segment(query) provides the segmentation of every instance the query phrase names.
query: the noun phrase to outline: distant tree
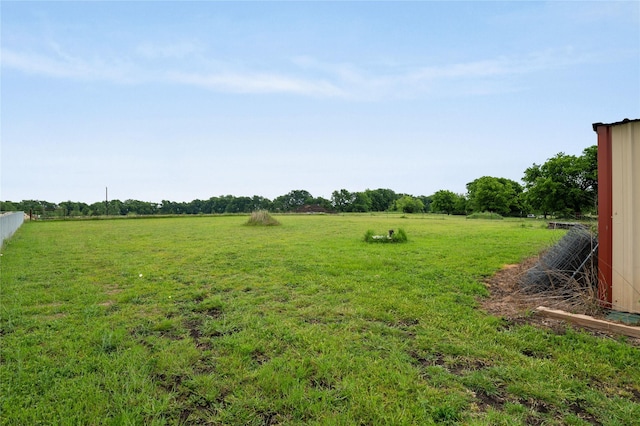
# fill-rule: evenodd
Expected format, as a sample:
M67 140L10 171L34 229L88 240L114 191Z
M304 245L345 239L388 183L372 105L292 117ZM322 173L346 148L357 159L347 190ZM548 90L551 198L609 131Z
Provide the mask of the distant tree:
M304 190L293 190L286 194L278 197L273 201L274 207L275 208L282 211L292 211L297 209L307 204L311 204L313 197L308 191Z
M275 211L280 212L284 212L285 210L285 197L283 196L278 196L272 200L272 210Z
M208 208L210 205L210 213L217 214L221 214L226 212L228 204L230 204L234 197L231 195L226 195L222 196L216 197L211 197L206 204Z
M272 207L272 201L267 198L261 196L255 195L251 198L250 208L250 212L264 210L270 210Z
M201 214L205 212L203 211L206 206L206 202L202 200L198 199L195 199L185 204L187 205L183 206L185 207L185 213L190 214Z
M432 196L425 196L421 195L421 196L416 197L421 200L424 206L424 209L423 209L425 213L431 211Z
M345 189L341 189L332 192L331 201L332 206L339 212L346 212L350 211L352 205L356 197L356 193L352 193Z
M396 209L405 213L418 213L423 211L424 205L422 201L418 198L413 197L409 195L403 195L402 197L395 201Z
M522 186L516 182L505 178L500 178L485 176L473 181L467 184L468 195L467 196L469 208L473 211L478 212L494 212L504 216L520 214L522 209L520 201L520 197L523 191Z
M47 217L54 216L58 208L57 204L50 202L46 201L34 200L23 200L16 204L17 210L22 211L28 213L30 212L35 215L39 215L43 217Z
M128 199L123 203L126 213L120 213L123 214L152 215L156 214L158 211L158 204L150 202L146 202L138 200Z
M352 203L350 207L349 211L354 212L367 212L371 210L371 200L366 192L356 192Z
M583 171L580 182L580 187L588 193L588 197L592 204L586 208L590 209L593 206L594 213L597 209L598 189L598 161L597 156L598 148L596 144L583 150L582 156L578 157L579 162L579 166Z
M432 200L431 207L432 212L452 214L456 211L456 204L459 200L459 196L453 192L448 190L439 190L431 196Z
M17 209L16 205L9 201L4 201L0 202L0 211L4 212L17 211Z
M167 200L162 200L158 208L158 213L163 214L182 214L186 213L187 209L187 205L184 203L174 202Z
M546 215L553 213L562 216L582 215L583 210L594 210L597 197L597 146L592 146L583 150L583 155L579 157L559 153L541 165L535 164L525 170L523 179L526 190L526 200L533 209Z
M103 201L99 202L95 202L88 206L89 208L89 215L94 216L98 216L105 215L106 213L106 208L105 203L106 202Z
M466 197L462 194L455 194L455 196L454 209L452 213L458 215L466 215L469 209L468 208L468 201Z
M230 200L225 209L225 213L250 213L252 210L253 203L251 198L247 196L243 196L239 197L235 197Z
M80 209L80 211L83 216L87 216L90 215L91 211L90 206L87 204L79 201L78 206Z
M73 211L74 203L70 201L65 201L67 202L62 202L58 204L59 209L61 210L61 214L64 216L71 216Z
M331 201L325 198L321 197L316 197L311 200L310 204L322 207L328 211L333 211L334 209L332 204Z
M69 216L73 217L89 215L90 210L88 204L81 202L77 202L68 201L59 203L58 208L62 216Z
M126 205L121 201L118 199L113 199L108 202L108 215L125 215L128 213L128 209Z
M365 193L371 201L370 211L386 211L391 209L394 205L394 203L399 197L393 190L380 188L374 190L366 189Z
M33 214L37 214L42 212L42 207L38 201L34 200L23 200L19 202L14 203L18 211L32 212Z

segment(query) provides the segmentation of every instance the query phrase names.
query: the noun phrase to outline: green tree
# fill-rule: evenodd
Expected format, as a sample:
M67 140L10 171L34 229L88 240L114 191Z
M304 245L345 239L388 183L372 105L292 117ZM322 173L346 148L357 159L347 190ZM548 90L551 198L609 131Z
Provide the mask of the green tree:
M127 207L123 202L118 199L113 199L115 200L109 200L107 208L108 208L108 215L126 215L128 211Z
M367 192L351 192L345 189L342 189L338 191L333 191L331 198L331 204L334 209L340 212L367 212L371 210L372 201Z
M354 212L367 212L371 210L371 200L366 192L356 192L354 199L349 210L349 211Z
M89 205L89 214L92 216L96 216L105 215L106 213L106 208L105 203L106 202L102 201L100 202L96 202Z
M597 146L592 146L583 150L583 155L579 157L559 153L541 165L534 164L525 170L523 179L526 190L526 200L533 209L546 215L554 213L560 216L580 216L584 210L594 209L597 198Z
M469 208L473 211L478 212L488 211L497 213L504 216L509 215L520 215L522 209L520 199L523 189L521 185L514 181L509 179L484 176L473 181L467 184L468 196L467 196Z
M261 196L255 195L251 198L250 208L250 212L262 210L270 210L272 207L272 201L267 198Z
M356 196L356 193L352 193L345 189L341 189L332 192L331 201L332 206L339 212L345 212L350 211L351 206L355 200Z
M231 203L234 197L231 195L223 195L225 196L213 197L210 198L207 203L207 207L210 209L210 213L221 214L225 212L229 203Z
M78 202L66 201L67 202L62 202L57 206L60 210L61 215L74 217L79 216L84 216L89 215L90 209L87 204L82 202Z
M453 214L456 210L456 203L459 202L459 196L453 192L448 190L439 190L431 196L432 200L431 207L431 212Z
M424 206L424 212L430 212L431 210L432 196L425 196L421 195L421 196L416 197L421 200Z
M243 196L241 197L234 197L227 205L225 211L227 213L249 213L252 211L253 201L250 197Z
M319 206L327 210L328 211L330 211L334 210L333 206L331 201L325 198L321 197L316 197L311 200L311 204Z
M0 211L4 212L17 211L17 207L12 202L8 201L4 201L0 202Z
M371 190L369 189L365 190L365 194L367 195L371 202L370 211L385 211L389 210L393 207L394 203L399 197L393 190L380 188L379 189Z
M597 156L598 148L596 144L583 150L583 154L578 158L580 167L583 171L580 183L581 188L588 193L594 212L597 210L598 188L598 163Z
M288 193L284 195L277 197L273 202L275 209L283 211L292 211L297 209L307 204L311 204L313 199L312 195L308 191L304 190L293 190Z
M186 204L186 213L189 214L200 214L204 213L203 210L205 206L205 201L199 199L195 199Z
M466 197L462 194L455 194L455 200L454 205L453 214L462 215L466 215L468 211L468 201Z
M152 215L156 214L158 211L158 205L157 203L141 201L139 200L128 199L123 203L126 213L120 213L123 214Z
M174 202L167 200L162 200L158 208L158 213L163 214L184 214L188 209L188 204L179 202Z
M34 200L23 200L15 205L19 211L23 211L27 213L31 213L34 215L42 217L50 217L55 215L58 208L57 204L46 201Z
M418 198L413 197L409 195L404 195L395 202L396 209L405 213L418 213L424 211L424 205L422 201Z

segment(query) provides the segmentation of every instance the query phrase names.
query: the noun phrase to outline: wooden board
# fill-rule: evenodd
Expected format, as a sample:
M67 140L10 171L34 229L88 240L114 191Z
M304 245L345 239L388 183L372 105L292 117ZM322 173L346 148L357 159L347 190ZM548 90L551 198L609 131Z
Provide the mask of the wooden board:
M578 314L574 314L559 310L552 309L541 306L536 308L536 312L546 317L563 320L585 327L601 331L624 335L640 339L640 327L631 326L594 318L590 316Z

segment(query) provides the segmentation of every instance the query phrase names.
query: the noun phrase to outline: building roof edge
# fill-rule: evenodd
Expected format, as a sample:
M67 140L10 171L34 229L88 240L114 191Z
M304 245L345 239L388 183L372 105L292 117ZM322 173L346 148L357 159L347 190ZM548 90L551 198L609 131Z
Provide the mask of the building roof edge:
M600 123L602 122L593 123L592 126L593 130L597 132L597 128L603 126L611 127L613 126L630 123L631 122L636 122L640 121L640 119L630 119L626 118L622 120L617 122L609 123Z

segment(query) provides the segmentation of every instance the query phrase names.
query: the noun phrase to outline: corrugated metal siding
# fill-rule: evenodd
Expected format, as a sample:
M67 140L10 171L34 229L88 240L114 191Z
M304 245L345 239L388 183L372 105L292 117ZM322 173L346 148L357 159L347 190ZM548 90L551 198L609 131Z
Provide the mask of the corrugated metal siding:
M612 136L611 127L596 122L593 129L597 132L598 138L598 239L599 244L598 253L598 296L604 307L611 307L612 297L612 235L611 230L612 214L611 185L612 174L611 167L612 163L611 158L611 142Z
M20 211L18 212L11 212L0 214L0 248L4 243L4 241L12 236L19 227L23 224L24 218L24 212Z
M636 121L613 126L611 142L612 181L611 185L612 203L612 308L617 310L640 313L640 122Z

